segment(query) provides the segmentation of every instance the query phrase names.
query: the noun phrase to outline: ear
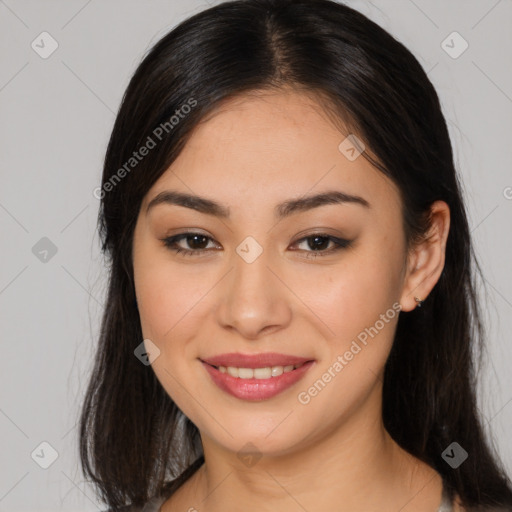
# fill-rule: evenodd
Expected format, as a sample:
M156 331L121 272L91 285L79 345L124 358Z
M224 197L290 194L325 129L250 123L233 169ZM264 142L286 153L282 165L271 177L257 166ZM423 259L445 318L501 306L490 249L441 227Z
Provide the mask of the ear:
M431 226L425 238L409 250L407 261L407 268L400 300L402 311L410 311L418 307L414 297L425 300L439 279L444 268L446 244L450 225L450 211L446 202L438 200L431 204Z

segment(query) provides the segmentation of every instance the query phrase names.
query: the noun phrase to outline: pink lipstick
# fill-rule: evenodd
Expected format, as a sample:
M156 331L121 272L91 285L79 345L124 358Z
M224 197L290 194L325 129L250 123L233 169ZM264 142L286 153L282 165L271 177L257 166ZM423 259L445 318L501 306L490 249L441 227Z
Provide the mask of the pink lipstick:
M271 398L292 386L303 377L315 361L307 358L271 352L251 355L235 353L223 354L200 360L215 384L224 391L240 399L252 401L259 401Z

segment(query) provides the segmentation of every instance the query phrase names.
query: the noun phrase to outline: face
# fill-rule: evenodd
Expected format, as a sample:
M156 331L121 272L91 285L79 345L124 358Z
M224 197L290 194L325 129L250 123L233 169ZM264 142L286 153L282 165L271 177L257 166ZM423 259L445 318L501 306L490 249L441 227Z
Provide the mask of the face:
M225 103L215 115L197 127L181 154L148 192L141 207L134 234L133 256L135 287L143 334L149 349L154 343L160 352L151 365L166 392L199 429L202 437L235 452L251 441L263 454L285 453L335 431L369 407L390 350L403 297L406 253L398 189L380 172L372 167L350 142L329 121L314 100L293 91L240 97ZM218 204L217 209L179 204L162 194L169 191L198 196ZM333 192L330 202L304 201L307 197ZM360 198L341 203L342 194Z

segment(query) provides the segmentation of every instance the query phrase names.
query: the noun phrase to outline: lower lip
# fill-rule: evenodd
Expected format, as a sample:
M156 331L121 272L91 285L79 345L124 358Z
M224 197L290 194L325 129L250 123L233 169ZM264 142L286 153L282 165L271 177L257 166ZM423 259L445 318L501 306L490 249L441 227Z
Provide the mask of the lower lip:
M202 361L201 361L206 370L210 375L217 386L222 390L237 398L252 401L258 401L272 398L287 389L300 380L314 363L314 361L310 361L304 364L300 367L289 372L284 373L279 376L266 379L259 379L253 378L249 379L245 379L234 377L226 373L222 373L216 368Z

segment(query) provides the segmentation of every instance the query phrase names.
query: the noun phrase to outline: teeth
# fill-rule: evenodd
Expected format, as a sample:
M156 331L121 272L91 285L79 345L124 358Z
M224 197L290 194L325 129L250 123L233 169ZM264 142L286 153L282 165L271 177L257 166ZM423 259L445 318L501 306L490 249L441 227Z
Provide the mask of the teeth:
M282 366L278 366L258 368L243 368L219 366L218 369L221 373L226 373L233 377L248 379L254 378L259 379L268 379L272 377L276 377L300 367L302 363L301 364Z
M227 367L227 373L233 377L239 377L239 368L233 367Z
M284 368L281 366L274 366L273 368L272 366L271 373L272 377L276 377L280 375L284 372Z
M231 369L236 370L237 375L236 376L243 379L247 379L255 377L254 376L254 372L252 369L244 368L236 368L228 367L228 373ZM231 373L229 373L233 376L235 376Z

